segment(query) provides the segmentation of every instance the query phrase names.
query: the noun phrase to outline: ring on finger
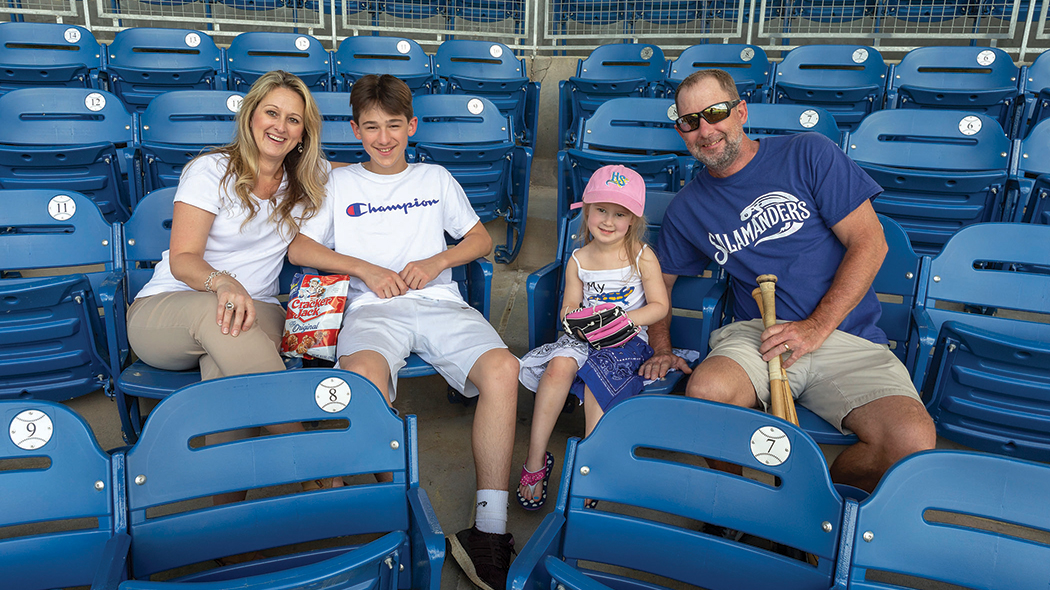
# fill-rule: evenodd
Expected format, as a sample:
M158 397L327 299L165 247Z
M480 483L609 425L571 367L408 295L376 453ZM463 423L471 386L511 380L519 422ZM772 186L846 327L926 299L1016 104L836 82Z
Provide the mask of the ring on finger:
M790 351L791 349L789 345L786 342L784 343L785 351Z
M235 304L231 301L230 301L225 304L225 308L228 310L232 310L235 309Z

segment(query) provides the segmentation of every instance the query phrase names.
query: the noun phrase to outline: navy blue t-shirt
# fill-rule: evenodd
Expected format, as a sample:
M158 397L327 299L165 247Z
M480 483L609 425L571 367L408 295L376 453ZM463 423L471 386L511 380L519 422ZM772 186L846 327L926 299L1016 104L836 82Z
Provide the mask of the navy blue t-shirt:
M733 314L740 320L760 317L751 293L760 274L777 274L777 319L795 321L808 318L825 295L844 256L845 248L830 229L865 201L878 195L883 189L826 137L812 132L793 135L762 138L756 155L743 169L727 178L714 178L705 169L679 192L666 209L657 248L663 272L678 275L699 275L712 259L732 275L735 300ZM872 288L837 328L877 343L888 343L886 336L876 325L882 309Z

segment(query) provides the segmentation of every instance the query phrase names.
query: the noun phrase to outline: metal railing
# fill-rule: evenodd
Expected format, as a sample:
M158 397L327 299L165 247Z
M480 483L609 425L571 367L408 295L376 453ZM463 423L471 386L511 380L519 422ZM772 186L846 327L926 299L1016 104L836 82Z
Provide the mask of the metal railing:
M972 44L999 47L1026 63L1050 46L1047 11L1050 0L545 0L543 4L530 0L93 0L11 0L0 7L13 20L32 20L84 25L104 40L106 33L137 26L194 28L208 33L220 40L251 30L295 31L313 35L333 49L347 36L375 34L411 37L431 51L446 38L472 38L499 41L527 55L549 54L586 55L596 44L641 41L657 44L670 54L698 43L751 43L775 54L805 43L861 43L877 47L890 60L916 47L949 44Z

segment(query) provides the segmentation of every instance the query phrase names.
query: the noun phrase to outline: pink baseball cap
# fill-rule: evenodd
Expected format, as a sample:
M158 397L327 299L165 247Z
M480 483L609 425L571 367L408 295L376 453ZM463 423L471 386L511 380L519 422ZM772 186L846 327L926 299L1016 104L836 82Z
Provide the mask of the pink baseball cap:
M609 165L600 168L594 172L587 184L582 197L582 202L573 203L569 209L581 208L583 204L604 203L614 203L622 206L637 216L643 216L645 205L645 192L646 188L643 180L639 174L631 169L622 165Z

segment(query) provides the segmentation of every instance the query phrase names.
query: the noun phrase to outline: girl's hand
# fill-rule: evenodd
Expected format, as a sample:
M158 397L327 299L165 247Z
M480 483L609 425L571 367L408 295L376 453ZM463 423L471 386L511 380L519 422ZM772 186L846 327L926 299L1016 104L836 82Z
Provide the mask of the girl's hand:
M216 318L217 324L221 326L222 333L236 337L243 331L247 331L253 326L256 316L254 302L243 286L236 279L229 275L216 275L211 283L217 297L217 313Z

